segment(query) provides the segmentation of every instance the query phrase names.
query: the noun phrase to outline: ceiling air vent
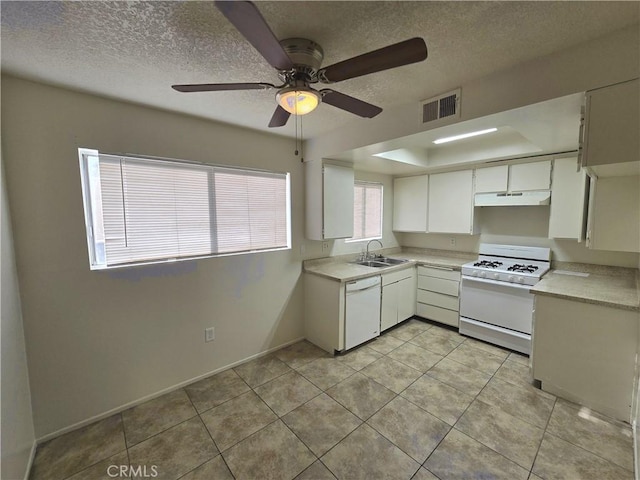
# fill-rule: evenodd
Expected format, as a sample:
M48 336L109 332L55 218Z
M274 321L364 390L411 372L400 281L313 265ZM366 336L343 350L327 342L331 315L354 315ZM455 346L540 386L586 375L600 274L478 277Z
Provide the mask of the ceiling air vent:
M430 126L441 123L449 123L446 121L460 118L460 97L461 89L455 90L421 102L422 110L422 124L430 123Z

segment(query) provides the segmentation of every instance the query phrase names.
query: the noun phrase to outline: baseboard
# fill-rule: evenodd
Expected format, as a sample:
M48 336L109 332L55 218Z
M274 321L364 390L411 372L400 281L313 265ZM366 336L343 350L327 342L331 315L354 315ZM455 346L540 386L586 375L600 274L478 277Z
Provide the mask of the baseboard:
M36 440L34 440L31 449L28 463L27 464L25 472L24 480L29 480L29 478L36 452L37 446L39 442Z
M43 443L52 439L113 415L153 399L161 396L210 376L271 353L287 346L298 342L305 339L300 337L264 351L198 376L138 399L74 424L38 438L34 447L38 444Z

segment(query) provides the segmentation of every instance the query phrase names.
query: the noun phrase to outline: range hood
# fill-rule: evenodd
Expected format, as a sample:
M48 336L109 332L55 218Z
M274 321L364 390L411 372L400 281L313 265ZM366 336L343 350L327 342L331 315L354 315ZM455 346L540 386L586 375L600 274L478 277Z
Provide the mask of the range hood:
M475 195L474 206L480 207L491 206L533 206L550 205L551 192L548 189L543 191L537 191L510 193L481 193Z

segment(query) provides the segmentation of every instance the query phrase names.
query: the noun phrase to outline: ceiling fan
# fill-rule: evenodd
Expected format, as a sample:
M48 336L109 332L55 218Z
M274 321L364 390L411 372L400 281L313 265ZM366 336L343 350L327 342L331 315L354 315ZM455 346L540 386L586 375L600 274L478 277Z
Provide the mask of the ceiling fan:
M236 28L268 62L272 66L276 69L283 84L278 86L265 82L247 83L222 83L173 85L172 88L180 92L192 92L277 89L276 98L278 105L269 123L269 127L280 127L286 124L291 114L303 115L315 109L320 102L325 103L365 118L371 118L382 112L381 108L350 96L331 89L315 90L309 86L318 82L329 84L425 60L427 56L427 46L422 38L417 37L357 56L320 69L323 58L323 50L316 42L302 38L291 38L279 41L275 36L255 5L251 1L217 0L214 4Z

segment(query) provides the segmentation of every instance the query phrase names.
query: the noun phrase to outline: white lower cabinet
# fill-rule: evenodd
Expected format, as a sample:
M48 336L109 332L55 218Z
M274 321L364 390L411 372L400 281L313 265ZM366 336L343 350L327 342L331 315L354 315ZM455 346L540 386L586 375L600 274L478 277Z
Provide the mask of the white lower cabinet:
M412 266L405 269L388 273L382 275L381 325L380 330L381 332L409 318L415 314L416 296L416 268Z
M620 420L630 422L638 337L638 312L540 295L536 295L533 334L533 377L541 382L542 389L556 395Z
M304 277L305 301L305 338L319 347L332 354L336 351L345 350L345 283L316 275L307 273Z
M447 267L423 266L418 266L417 271L417 285L416 314L422 317L452 326L458 327L459 323L459 294L460 272Z
M304 328L305 338L312 343L332 354L352 348L380 334L380 310L381 288L380 275L375 275L347 283L317 275L308 273L304 275L305 319Z

